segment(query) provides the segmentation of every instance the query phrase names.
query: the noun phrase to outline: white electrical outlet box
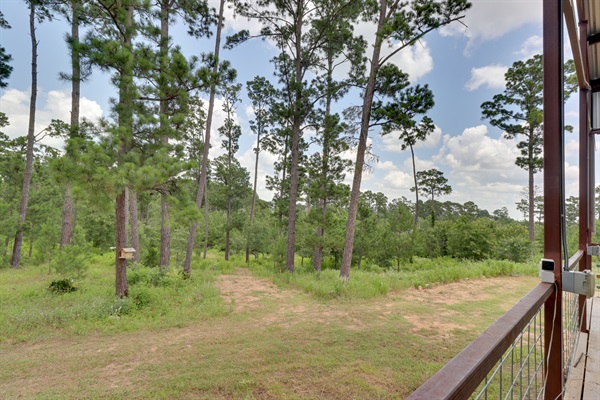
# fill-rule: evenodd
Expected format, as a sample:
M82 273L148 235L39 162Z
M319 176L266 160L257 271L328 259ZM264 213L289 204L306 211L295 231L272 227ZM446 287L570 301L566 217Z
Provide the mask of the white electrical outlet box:
M587 255L594 256L600 256L600 246L596 245L587 245Z
M595 275L589 270L585 270L583 271L563 271L562 276L562 290L569 292L574 293L588 297L593 297L595 290Z
M540 262L539 267L539 271L540 277L542 282L547 283L554 283L555 279L554 274L554 269L555 265L554 260L542 258Z

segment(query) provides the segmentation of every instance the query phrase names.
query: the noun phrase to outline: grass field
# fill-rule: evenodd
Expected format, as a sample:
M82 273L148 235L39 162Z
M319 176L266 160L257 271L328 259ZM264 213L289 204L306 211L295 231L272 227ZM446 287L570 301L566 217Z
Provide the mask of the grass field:
M388 274L353 274L350 281L372 282L355 288L336 289L336 283L323 273L320 279L303 272L291 276L269 273L266 267L239 268L240 263L204 262L194 268L191 281L183 281L175 271L160 275L154 269L142 268L129 271L131 298L125 301L114 300L110 256L92 259L86 278L74 282L80 289L73 293L53 295L45 289L56 276L47 274L45 267L0 271L0 355L0 397L32 399L128 398L177 399L381 399L404 398L535 285L539 279L530 276L474 278L446 284L433 284L420 290L405 282L409 276L391 278ZM395 286L390 279L403 281Z

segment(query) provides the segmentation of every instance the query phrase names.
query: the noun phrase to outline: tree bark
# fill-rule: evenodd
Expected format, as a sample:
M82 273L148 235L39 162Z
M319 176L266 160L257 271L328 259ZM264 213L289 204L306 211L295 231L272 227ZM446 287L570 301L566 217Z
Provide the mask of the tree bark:
M216 89L216 82L213 81L211 85L205 133L205 141L203 151L203 155L200 179L196 199L196 206L200 211L202 202L206 188L208 165L208 158L210 146L210 142L212 118L214 107L214 100ZM218 72L220 45L224 8L224 0L220 1L219 15L216 34L214 56L215 54L215 64L212 71L214 80ZM184 275L190 275L191 271L191 263L196 233L197 233L198 223L193 223L190 229L188 240L184 265Z
M203 259L207 258L208 243L209 235L209 210L208 191L204 191L205 219L205 232L203 252Z
M230 234L231 212L231 196L227 196L227 204L226 233L225 254L225 261L229 261L230 241Z
M162 140L162 144L167 148L169 144L169 136L164 132L167 128L167 123L168 101L165 99L166 95L166 71L168 68L168 52L169 48L168 44L169 36L169 15L171 0L161 0L161 30L160 53L160 101L159 105L160 127L163 133ZM169 205L166 193L161 193L161 216L160 251L160 268L168 268L170 264L170 253L171 231Z
M419 193L418 185L415 160L414 151L412 144L410 144L411 155L412 159L413 175L415 187L415 194L416 198L415 209L415 214L414 225L416 229L418 227L419 211L419 198L418 191Z
M72 71L71 82L72 86L71 101L70 132L72 136L76 134L79 126L80 110L80 97L81 75L79 44L79 23L80 1L76 0L72 2L71 35L71 57ZM73 236L75 223L74 216L74 200L71 191L71 181L66 184L62 214L62 224L60 244L59 249L62 250L64 246L70 245Z
M254 219L257 193L257 179L259 159L260 147L260 137L261 127L259 126L257 130L257 142L255 152L256 152L254 174L253 189L253 193L251 206L250 219L249 226L252 227ZM250 247L249 238L247 241L245 259L247 264L249 263Z
M171 234L170 219L169 206L168 202L167 195L161 193L161 227L160 256L160 268L168 268L170 264L170 248Z
M62 213L62 219L61 236L59 250L64 249L62 248L71 244L71 240L74 229L74 200L72 195L70 191L72 186L71 182L67 182L65 190L63 206Z
M20 268L20 264L22 244L27 211L28 200L33 170L34 147L35 139L35 124L37 92L37 47L38 45L35 32L35 2L30 2L30 19L29 19L31 42L32 47L31 52L31 91L29 115L29 121L26 150L26 164L19 209L19 215L11 260L11 268Z
M283 158L283 162L282 177L280 185L280 200L283 200L284 192L284 183L287 177L287 163L289 138L286 133L284 147ZM279 235L281 238L282 234L283 218L283 213L280 208L278 217L279 223Z
M535 238L534 211L535 207L534 206L535 197L534 188L534 178L533 155L533 132L530 132L529 146L528 153L529 151L528 176L528 182L529 212L528 220L529 240L534 243Z
M354 239L355 229L360 192L360 188L367 144L368 135L372 104L375 91L375 82L379 67L379 62L382 43L382 31L384 27L385 18L387 10L387 0L382 0L381 4L375 43L373 49L371 60L370 71L362 107L361 126L359 140L349 207L346 233L340 273L341 280L345 282L349 281Z
M299 145L301 133L301 114L302 89L301 85L302 79L302 50L301 46L303 18L302 2L297 2L298 9L296 14L298 18L295 25L295 89L294 104L292 105L294 112L292 123L292 143L291 154L290 177L290 189L288 219L288 230L286 260L286 267L289 272L295 272L294 262L295 252L297 195L298 190L299 172L298 164L299 162Z
M125 192L124 190L116 196L116 202L115 211L116 223L116 274L115 278L116 294L119 298L128 297L128 288L126 272L127 260L119 258L119 253L120 249L127 247L126 240L126 227L125 223L126 205Z
M325 126L323 134L322 162L321 177L321 197L319 200L319 206L321 210L321 218L320 225L316 229L318 243L315 247L313 253L313 263L315 271L320 274L322 267L323 243L326 221L327 204L328 196L326 182L328 181L330 148L328 128L330 128L328 125L331 112L331 108L332 96L331 87L327 88L325 115ZM327 82L331 82L332 77L333 65L332 55L328 54L328 60Z
M137 262L140 258L140 253L139 228L138 217L137 196L136 192L132 190L129 190L129 218L131 237L131 245L136 251L133 256L133 261Z
M128 297L128 288L126 270L127 264L127 260L119 257L120 250L127 246L127 188L125 187L116 195L115 210L115 219L116 241L115 252L116 294L119 298ZM124 134L121 132L121 147L118 154L117 165L122 165L124 156L128 150L128 143L131 139L133 118L133 107L132 109L133 97L132 79L133 71L132 59L124 66L119 78L119 102L120 110L118 116L119 127ZM133 6L128 4L124 35L122 39L125 49L132 52L133 28Z

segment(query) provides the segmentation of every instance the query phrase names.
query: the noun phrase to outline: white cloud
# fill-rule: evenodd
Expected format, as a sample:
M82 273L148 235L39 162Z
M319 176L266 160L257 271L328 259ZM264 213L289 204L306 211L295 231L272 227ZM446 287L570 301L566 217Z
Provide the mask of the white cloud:
M390 152L398 153L402 152L402 141L398 139L399 135L399 131L393 131L388 134L381 137L382 147L383 145L383 151ZM414 149L426 148L436 148L439 144L442 137L442 133L441 128L435 125L434 131L429 135L427 137L425 141L419 141L415 144ZM409 152L409 149L405 150Z
M397 170L395 171L391 171L383 177L383 182L385 186L388 190L399 189L408 190L414 185L412 176L404 171Z
M409 75L409 79L413 83L433 70L433 60L429 46L425 40L421 40L412 46L401 50L390 59L389 62L396 65L403 71ZM372 55L372 51L375 37L376 27L375 23L361 21L354 25L354 31L356 35L362 35L368 42L366 47L365 54L369 59ZM391 54L400 45L396 44L390 46L386 43L383 43L381 51L381 57ZM336 75L344 76L348 73L349 67L347 64L336 70Z
M224 17L224 31L228 33L232 33L244 30L248 30L254 36L260 32L261 26L259 22L255 19L249 19L236 14L233 4L228 4L226 2L223 15ZM208 0L208 5L214 8L218 13L220 4L220 0Z
M434 168L438 168L435 163L432 159L422 159L415 155L415 166L417 171L421 171L428 170ZM405 160L403 164L406 171L410 171L411 176L413 172L412 169L412 158L408 156Z
M257 179L257 193L259 197L264 200L271 200L274 193L266 188L266 175L272 175L274 170L273 166L277 160L277 156L263 150L259 155L259 159ZM254 144L241 154L238 159L243 167L247 168L250 173L250 179L252 184L254 177L254 169L256 158L255 152L253 151L255 144Z
M452 200L460 202L473 201L480 207L492 211L506 205L514 217L518 216L514 205L520 196L520 192L527 183L527 173L515 165L515 159L518 154L515 141L503 138L495 139L487 135L487 127L483 125L474 127L465 129L461 134L453 137L445 135L443 139L444 143L440 151L434 158L436 162L445 167L443 170L453 189Z
M542 9L541 0L520 1L520 0L495 1L487 0L472 0L473 7L466 12L466 17L460 21L465 25L458 24L454 24L444 27L440 30L441 34L447 36L463 36L468 38L468 43L464 53L469 54L472 47L484 42L499 38L510 32L519 28L524 25L532 23L541 23L542 19Z
M421 141L416 143L415 146L417 148L435 148L439 146L440 141L442 137L442 129L437 126L435 126L434 131L427 137L425 141Z
M48 126L52 119L58 119L68 123L70 121L71 99L70 92L66 91L52 90L46 93L41 88L38 92L37 100L36 121L34 130L36 134L42 131ZM14 138L27 135L29 120L29 113L30 93L14 89L8 89L0 98L0 109L8 116L10 125L3 130L10 138ZM91 121L96 121L101 117L103 113L99 104L92 100L82 97L80 101L80 117L85 118ZM44 144L59 148L63 145L62 140L48 137L43 140Z
M425 40L418 42L413 46L402 50L391 58L390 62L397 65L401 70L408 74L411 82L415 82L420 78L424 76L433 70L433 59L429 48ZM396 47L382 49L383 55L391 53Z
M524 60L528 59L537 54L541 54L543 47L543 39L540 35L535 35L528 38L522 45L521 49L514 54L521 55Z
M382 162L377 165L378 169L386 171L396 171L397 169L397 167L393 162L389 161L386 161Z
M478 89L483 86L494 89L503 89L505 86L505 75L508 69L508 67L500 65L491 65L472 69L471 70L471 76L469 80L465 85L465 88L469 91L473 91Z

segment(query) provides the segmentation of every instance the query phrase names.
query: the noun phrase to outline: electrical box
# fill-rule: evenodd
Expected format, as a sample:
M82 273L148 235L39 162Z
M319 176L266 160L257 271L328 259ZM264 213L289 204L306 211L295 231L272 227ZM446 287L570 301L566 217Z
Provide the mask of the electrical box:
M583 271L563 271L562 276L562 290L569 292L574 293L588 297L593 297L595 290L595 275L589 270L585 270Z
M539 274L542 282L547 283L554 283L555 279L554 274L554 260L550 259L546 259L542 258L540 262L539 267Z
M587 254L591 256L600 256L600 246L596 245L587 245Z
M124 248L119 251L119 258L122 259L133 259L134 255L136 252L137 251L133 248Z

